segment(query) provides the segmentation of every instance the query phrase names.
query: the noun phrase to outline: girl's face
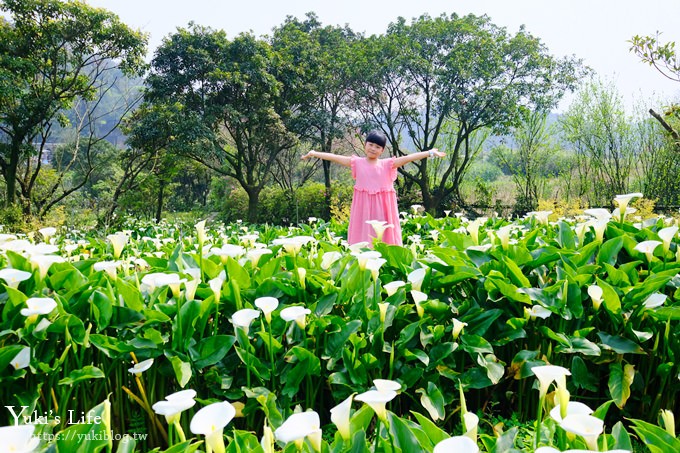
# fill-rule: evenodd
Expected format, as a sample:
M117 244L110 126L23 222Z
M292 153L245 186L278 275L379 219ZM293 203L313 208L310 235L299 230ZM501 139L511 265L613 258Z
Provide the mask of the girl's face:
M372 142L367 141L365 144L365 151L367 158L372 160L375 159L379 158L383 151L384 151L384 147L381 146Z

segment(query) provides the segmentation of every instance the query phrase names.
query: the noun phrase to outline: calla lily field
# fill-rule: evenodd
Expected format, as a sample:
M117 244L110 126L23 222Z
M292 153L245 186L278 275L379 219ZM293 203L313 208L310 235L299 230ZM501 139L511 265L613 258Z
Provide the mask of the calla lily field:
M680 252L677 219L663 216L638 220L628 213L630 200L642 194L617 196L615 212L590 209L573 218L558 218L550 212L535 212L514 220L496 217L469 219L460 213L434 218L417 210L401 214L404 247L381 243L385 222L373 222L377 240L349 246L342 237L348 226L313 219L295 228L208 221L187 224L128 220L120 231L83 231L47 228L28 236L7 233L0 235L0 396L0 451L91 452L449 452L680 451L674 414L680 409Z

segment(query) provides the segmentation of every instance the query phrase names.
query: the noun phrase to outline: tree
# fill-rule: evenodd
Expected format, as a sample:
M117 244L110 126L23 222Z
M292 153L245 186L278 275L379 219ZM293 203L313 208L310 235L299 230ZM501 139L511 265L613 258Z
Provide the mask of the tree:
M652 66L665 77L671 80L680 82L680 56L676 53L675 46L675 42L669 42L663 43L659 41L659 34L653 37L651 36L634 36L630 41L632 45L631 50L644 62ZM677 144L677 149L680 150L680 129L677 123L680 122L680 105L670 105L662 115L652 109L648 111L664 128L670 135ZM672 124L673 120L677 124Z
M241 34L230 42L224 33L190 23L189 29L180 29L162 42L151 63L151 72L147 78L146 102L152 105L177 105L175 124L169 149L176 155L183 155L199 161L220 174L234 178L243 188L249 196L249 220L256 220L259 195L270 175L271 168L280 152L295 145L295 139L285 126L292 113L286 97L286 86L275 77L280 60L269 44L249 34Z
M579 92L575 100L561 119L561 125L566 141L572 145L578 157L577 171L579 184L578 196L586 199L590 205L608 205L615 195L629 192L632 171L636 162L636 146L631 127L632 122L625 114L621 97L612 85L596 81L588 81Z
M500 132L517 123L526 109L548 109L555 105L565 91L573 89L579 76L584 72L579 61L568 58L560 59L550 56L542 43L522 28L514 35L493 24L488 17L454 15L435 18L424 15L408 24L402 18L390 25L384 37L369 40L365 58L361 60L363 85L358 94L362 101L361 110L367 122L379 125L388 136L394 155L403 155L409 143L417 151L427 150L438 145L443 126L447 121L455 124L455 139L447 152L447 164L439 179L431 180L428 171L429 162L424 160L399 170L405 179L421 188L425 208L431 212L438 208L442 201L452 196L458 204L464 204L459 192L460 183L471 162L474 150L470 140L474 132L488 127Z
M350 127L349 116L352 100L351 94L355 79L353 63L353 53L360 36L356 34L348 27L322 26L313 13L308 13L304 22L292 17L287 18L283 25L275 29L271 41L273 49L278 52L287 63L283 72L292 82L288 85L294 88L290 91L297 97L289 103L296 106L295 113L288 127L303 140L311 143L314 148L324 152L333 152L337 141L347 133ZM326 210L325 215L330 219L331 193L331 161L313 160L307 166L321 165L324 173Z
M516 146L513 150L506 147L498 147L493 150L495 155L510 171L517 190L516 206L515 211L527 212L537 208L543 185L545 181L546 168L551 156L556 152L556 148L552 142L552 138L555 133L554 127L547 125L547 113L535 111L526 114L521 125L512 129L512 139Z
M39 172L29 170L38 165L53 123L64 118L61 113L79 99L93 101L101 89L102 74L118 68L127 74L137 74L142 70L146 41L144 35L127 27L113 13L78 2L66 2L55 0L1 0L0 7L10 15L10 20L0 23L0 130L4 135L0 148L0 169L6 184L5 206L13 205L19 195L27 213L31 211L30 200L31 190ZM19 170L22 162L28 179L20 177ZM21 189L17 191L17 183L21 184Z

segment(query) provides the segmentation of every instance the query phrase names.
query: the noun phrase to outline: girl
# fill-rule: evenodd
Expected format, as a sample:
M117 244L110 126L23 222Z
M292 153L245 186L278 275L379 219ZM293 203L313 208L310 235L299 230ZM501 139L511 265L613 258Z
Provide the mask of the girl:
M446 154L435 149L387 159L379 159L385 148L387 138L382 132L374 130L368 133L366 137L365 150L366 157L362 158L357 156L344 156L312 150L301 158L306 159L314 157L340 164L351 168L353 178L356 180L350 214L348 237L349 245L365 241L371 244L375 236L373 226L366 221L384 221L391 226L384 232L383 241L389 244L402 245L402 240L396 194L393 183L397 176L397 169L410 162L433 156L442 157Z

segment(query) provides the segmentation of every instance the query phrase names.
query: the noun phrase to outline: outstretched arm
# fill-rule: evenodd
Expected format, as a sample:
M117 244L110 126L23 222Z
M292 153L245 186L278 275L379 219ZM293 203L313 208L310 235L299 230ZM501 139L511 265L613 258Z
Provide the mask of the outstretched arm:
M393 167L397 168L401 167L410 162L430 157L444 157L446 154L440 151L436 148L430 149L432 150L414 153L403 156L398 157L394 160Z
M344 156L331 153L321 152L313 150L310 150L307 154L300 157L304 160L311 157L315 157L323 160L327 160L348 167L350 166L351 156Z

